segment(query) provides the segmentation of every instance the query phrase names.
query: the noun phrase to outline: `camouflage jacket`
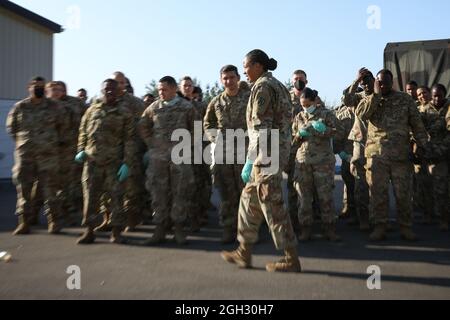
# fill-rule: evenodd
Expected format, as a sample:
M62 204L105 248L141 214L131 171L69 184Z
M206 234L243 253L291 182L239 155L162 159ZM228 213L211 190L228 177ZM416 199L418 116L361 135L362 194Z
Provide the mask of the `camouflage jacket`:
M62 109L55 101L44 98L40 104L32 104L31 99L27 98L15 104L15 105L9 113L6 124L7 131L14 140L16 145L16 154L21 157L32 158L37 155L59 155L59 146L62 144L62 138L64 134L63 129L64 122Z
M291 89L290 95L293 108L292 111L292 122L293 122L295 118L300 112L303 109L300 102L300 97L296 96L295 93L294 88L292 91Z
M354 154L353 153L353 141L349 140L349 136L355 121L355 117L353 109L346 106L343 106L335 111L336 123L336 134L333 140L333 145L334 151L337 155L341 152L345 152L350 155Z
M81 120L86 110L85 104L79 99L75 97L69 96L64 97L56 102L61 106L63 114L64 120L64 146L76 149L78 140L79 129L81 124Z
M136 150L135 139L135 127L133 121L133 115L129 110L123 107L118 103L114 106L109 106L102 102L95 102L87 111L82 119L78 142L78 152L85 150L89 160L99 165L104 165L122 162L131 167Z
M450 104L444 105L440 110L436 109L434 105L431 103L427 105L420 106L419 110L422 120L427 131L430 137L432 156L436 161L443 161L447 160L448 155L450 147L450 132L447 126L446 115L448 114L449 106Z
M335 163L336 160L334 154L332 146L332 139L336 134L336 118L332 111L325 108L318 108L311 114L305 111L300 112L295 119L293 125L292 130L294 138L294 144L297 151L296 158L298 162L313 165ZM326 126L326 131L322 133L317 132L312 126L313 121L322 121ZM303 129L307 130L310 134L310 136L305 138L299 136L299 131Z
M270 153L272 149L271 143L272 139L271 130L277 130L279 138L279 154L270 156L279 159L279 168L285 168L288 162L291 145L291 133L290 126L292 114L292 105L289 92L284 85L271 75L273 74L267 71L254 83L248 104L246 117L250 143L248 150L248 158L253 161L255 166L267 167L271 165L269 159L265 159L264 153L260 154L260 148L263 144L262 135L267 135L267 152Z
M128 93L123 94L118 100L123 106L124 107L128 108L131 113L133 114L135 122L138 123L142 115L145 110L145 106L143 101L140 99Z
M358 82L354 82L351 86L344 90L342 100L343 105L350 107L356 108L360 103L366 96L366 94L364 91L358 93L357 91L359 84Z
M141 118L138 125L138 129L140 136L150 150L153 156L159 154L165 158L171 154L173 147L180 143L176 141L172 141L172 135L175 129L184 129L188 131L192 137L195 113L191 103L184 99L178 97L174 105L167 105L167 103L161 100L156 101L146 109Z
M411 131L419 147L425 147L428 137L415 102L410 96L402 92L393 92L384 98L381 94L373 94L365 98L357 107L356 114L363 121L368 121L368 129L365 155L367 158L380 157L388 160L407 161L410 155L410 133Z

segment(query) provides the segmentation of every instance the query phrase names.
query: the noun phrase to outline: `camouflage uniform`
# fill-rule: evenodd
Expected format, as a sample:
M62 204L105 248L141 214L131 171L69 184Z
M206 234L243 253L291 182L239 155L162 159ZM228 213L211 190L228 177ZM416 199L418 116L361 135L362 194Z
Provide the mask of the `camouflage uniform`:
M127 225L132 228L143 222L143 215L144 205L146 202L147 193L145 189L145 170L143 160L146 148L144 143L136 133L135 139L137 149L132 161L129 165L130 169L130 175L126 182L126 192L124 198L124 208L128 221ZM133 125L137 128L138 123L145 109L144 102L140 99L128 93L124 93L121 97L120 95L118 102L132 113L133 117Z
M416 105L410 96L401 92L393 92L384 97L380 94L373 94L365 98L359 105L355 113L363 121L368 121L368 134L365 152L367 159L367 178L371 199L370 207L371 217L376 226L384 227L388 224L389 192L389 182L392 182L396 199L398 220L401 227L409 229L412 225L411 189L412 183L412 165L409 160L410 146L410 133L411 129L419 147L425 147L428 137L422 122Z
M313 215L313 195L316 188L317 191L319 204L321 212L322 222L324 226L333 226L336 220L333 197L335 164L336 160L333 152L331 140L336 135L336 118L332 112L324 108L320 108L315 110L312 115L303 110L296 118L293 124L292 130L294 137L294 143L299 145L296 157L295 186L300 198L299 220L302 227L308 227L312 226L314 220ZM322 121L327 127L325 133L320 133L314 130L311 126L313 121ZM311 137L301 138L297 135L301 129L306 129L311 133Z
M82 167L74 161L74 155L76 155L79 130L80 126L81 120L85 112L85 105L80 99L70 96L66 96L58 101L64 113L65 126L64 131L64 139L60 149L60 170L62 197L62 206L66 219L70 223L76 222L78 218L77 214L81 211L83 198L81 183Z
M125 190L125 184L118 181L117 173L122 164L131 165L136 153L134 121L131 112L117 103L113 106L107 105L103 102L95 102L87 111L82 120L78 143L78 152L85 151L87 155L87 160L84 166L82 182L84 195L83 226L95 228L96 216L100 208L100 202L105 193L110 200L111 214L108 222L111 227L123 228L127 221L123 206L123 198Z
M432 150L431 159L428 164L427 169L429 177L427 187L429 187L426 197L425 204L434 210L436 216L439 216L443 225L448 225L449 219L448 192L448 181L449 177L448 166L448 156L450 148L450 133L448 129L445 117L450 105L450 104L445 105L439 110L432 104L419 107L422 120L427 131L430 136Z
M151 192L152 203L154 211L153 221L159 226L166 224L170 220L176 224L183 224L187 218L188 209L192 206L190 202L192 198L194 190L192 190L193 180L192 166L187 164L176 164L171 160L172 150L178 143L171 141L172 134L175 129L183 129L188 130L192 136L194 116L191 103L181 98L174 98L177 99L174 105L167 105L167 103L161 100L154 102L150 107L146 109L138 125L139 133L149 150L149 165L147 171L147 187Z
M225 228L237 229L239 203L240 195L244 186L240 175L243 169L243 165L237 162L237 153L234 149L228 152L233 152L234 164L226 164L225 161L228 154L226 146L226 130L235 130L242 129L245 133L247 129L246 116L247 105L251 91L239 90L239 92L235 97L230 96L225 92L214 98L209 105L204 120L204 128L209 140L213 143L217 143L217 137L220 133L224 139L219 143L223 144L223 163L215 164L213 171L214 181L221 195L221 203L219 212Z
M346 106L344 106L335 111L335 115L337 120L337 134L333 141L334 152L337 154L344 152L351 156L353 153L353 143L348 138L354 123L355 117L353 109ZM344 191L343 210L342 209L343 214L351 219L351 223L356 218L355 194L355 178L351 173L349 160L342 160L341 171L341 175L345 185Z
M247 158L254 162L251 179L242 192L240 203L238 221L238 241L243 245L252 245L258 241L258 232L261 224L265 218L271 232L277 250L285 250L296 247L297 241L294 233L289 215L285 210L282 192L282 170L287 165L291 144L290 124L292 107L288 91L280 82L273 77L271 73L267 72L256 81L252 89L247 111L247 124L249 132L250 142ZM258 154L261 137L264 131L273 129L278 130L279 136L279 155L274 155L280 166L277 172L271 171L265 166L266 160L263 154ZM269 135L268 142L270 151L271 138Z
M63 121L61 109L57 103L49 99L44 98L40 104L33 104L29 98L17 103L9 113L6 124L7 130L16 143L15 158L15 164L13 170L13 181L17 189L17 201L16 214L18 215L20 224L29 224L32 217L32 194L34 183L38 180L46 206L46 214L49 224L61 225L61 205L59 191L59 146L61 142Z

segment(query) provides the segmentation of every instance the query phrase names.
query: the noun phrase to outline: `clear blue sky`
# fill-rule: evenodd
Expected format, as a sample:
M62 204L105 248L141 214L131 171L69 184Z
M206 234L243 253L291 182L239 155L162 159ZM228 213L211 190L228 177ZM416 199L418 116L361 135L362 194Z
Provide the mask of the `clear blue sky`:
M72 94L80 87L87 88L91 97L99 91L100 83L116 70L124 71L131 80L137 95L144 95L145 86L152 78L157 80L166 75L172 75L178 78L187 75L198 78L203 85L217 81L219 69L226 64L236 64L242 71L242 60L247 52L256 48L262 49L280 62L275 76L283 82L289 79L294 69L304 69L308 74L311 87L319 91L322 97L331 103L337 102L343 89L352 82L359 68L365 66L375 72L383 67L383 50L388 42L438 39L450 37L449 13L450 2L446 0L431 0L427 1L405 0L388 1L384 0L315 0L311 1L297 0L236 0L218 1L206 0L182 1L152 0L148 1L134 0L123 1L117 0L13 0L14 2L67 27L73 26L55 37L55 79L66 81ZM370 5L376 5L380 10L381 29L368 29L367 22L373 16L367 12ZM80 23L77 29L76 20L70 12L71 6L78 6L80 13Z

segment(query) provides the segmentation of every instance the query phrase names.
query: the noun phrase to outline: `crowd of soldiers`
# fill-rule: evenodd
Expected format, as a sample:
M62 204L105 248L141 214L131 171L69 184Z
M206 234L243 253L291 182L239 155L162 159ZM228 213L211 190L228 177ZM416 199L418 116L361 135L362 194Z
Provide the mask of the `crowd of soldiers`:
M59 234L64 227L80 225L80 212L85 233L76 241L80 244L93 244L96 232L111 232L111 243L125 243L124 232L133 232L141 224L151 223L157 226L147 244L156 245L165 241L167 233L173 230L175 242L185 245L187 232L197 232L208 223L208 212L213 206L210 201L214 185L221 197L219 212L224 244L239 242L238 250L222 253L222 258L243 268L251 267L251 251L258 238L259 226L266 221L277 249L286 251L282 261L267 264L267 271L300 272L301 268L296 249L297 241L311 241L315 221L321 221L324 238L330 241L341 241L336 231L336 221L340 216L370 235L371 242L385 240L389 227L389 185L393 187L401 236L410 242L417 239L412 230L414 210L421 211L426 224L438 218L441 231L448 231L449 215L450 106L445 86L437 84L430 88L409 82L405 93L393 90L393 74L388 70L382 70L375 76L365 68L359 70L356 80L343 92L342 107L327 109L316 91L309 88L306 71L298 70L293 73L291 92L268 71L277 69L277 62L260 50L253 50L246 57L243 65L248 82L242 81L237 67L228 64L219 71L224 90L207 105L202 100L202 92L188 76L179 82L167 75L158 84L159 99L148 93L142 100L134 96L130 82L122 72L116 72L102 84L102 94L87 103L87 91L80 88L77 98L68 96L66 85L60 81L47 82L41 77L35 77L28 84L29 97L17 103L8 115L7 129L16 144L13 180L17 188L17 215L20 221L14 235L30 234L32 226L38 224L41 208L45 210L50 234ZM234 164L175 163L172 158L177 142L172 139L174 129L183 129L193 133L195 121L203 123L204 133L212 145L217 145L218 134L231 130L247 131L245 164L235 160ZM259 151L263 129L276 129L278 134L280 170L273 172L267 166L267 155ZM345 186L343 194L343 211L337 216L333 195L337 154L342 160L341 173ZM282 190L283 172L288 176L288 200L285 204ZM238 151L223 149L236 160ZM201 151L210 145L203 143Z

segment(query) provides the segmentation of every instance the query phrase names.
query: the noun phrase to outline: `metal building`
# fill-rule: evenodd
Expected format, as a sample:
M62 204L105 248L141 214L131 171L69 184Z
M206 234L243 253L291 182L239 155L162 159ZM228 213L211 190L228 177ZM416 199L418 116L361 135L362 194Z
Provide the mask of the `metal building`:
M13 142L7 134L5 126L7 115L14 103L26 97L27 93L26 84L32 76L39 75L51 81L53 74L53 46L54 34L63 31L61 26L20 6L6 0L0 0L0 179L10 178L13 161Z

